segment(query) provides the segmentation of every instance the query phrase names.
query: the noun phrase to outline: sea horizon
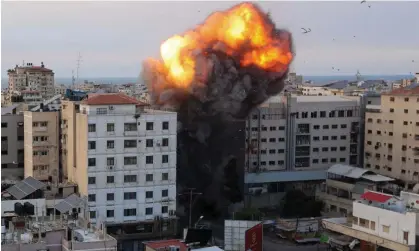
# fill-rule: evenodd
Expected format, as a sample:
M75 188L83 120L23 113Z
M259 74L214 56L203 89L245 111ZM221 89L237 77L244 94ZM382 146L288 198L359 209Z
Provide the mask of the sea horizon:
M129 83L137 83L139 77L88 77L84 78L79 78L79 82L85 81L85 80L103 84L115 84L117 85ZM351 81L356 80L356 76L354 75L303 75L304 81L312 81L315 83L329 83L329 82L346 80ZM362 80L379 80L394 81L413 77L413 75L405 74L401 74L397 75L362 75ZM55 77L55 84L63 84L69 86L72 84L72 77ZM1 89L7 88L8 84L8 78L1 78Z

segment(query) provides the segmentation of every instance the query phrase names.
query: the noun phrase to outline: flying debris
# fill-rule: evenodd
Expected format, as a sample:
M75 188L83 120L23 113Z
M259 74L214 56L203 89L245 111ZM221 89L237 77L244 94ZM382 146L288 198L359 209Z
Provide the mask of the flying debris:
M331 68L334 70L334 67Z
M366 0L362 0L361 3L361 4L366 3Z
M271 18L256 5L251 3L241 3L228 10L212 13L201 25L183 34L174 36L163 42L160 48L161 59L148 59L144 62L142 75L150 93L151 107L159 109L165 108L177 111L178 125L177 179L179 191L192 187L202 194L193 211L207 213L222 214L229 204L243 201L244 159L245 121L252 109L283 90L290 65L294 59L291 33L276 27ZM190 203L183 202L188 209Z
M303 30L303 34L306 34L312 31L311 30L310 28L306 29L304 28L300 28Z
M369 8L371 8L371 5L368 5Z

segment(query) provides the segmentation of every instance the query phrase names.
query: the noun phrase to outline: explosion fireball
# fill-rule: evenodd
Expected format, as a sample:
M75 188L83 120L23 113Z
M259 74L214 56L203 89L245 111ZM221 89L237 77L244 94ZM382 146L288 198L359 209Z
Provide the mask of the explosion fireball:
M293 58L291 34L287 31L276 28L270 17L253 3L241 3L225 11L212 13L204 23L181 35L175 35L164 42L160 47L161 60L149 59L145 61L142 75L148 87L152 104L157 107L175 109L178 113L179 127L178 146L178 182L182 186L194 187L203 192L205 204L216 204L215 208L221 208L221 197L230 201L240 201L242 192L237 180L231 181L231 177L235 177L244 170L244 136L244 120L251 110L271 96L280 92L284 87L284 81ZM230 168L228 172L230 177L224 178L227 166Z

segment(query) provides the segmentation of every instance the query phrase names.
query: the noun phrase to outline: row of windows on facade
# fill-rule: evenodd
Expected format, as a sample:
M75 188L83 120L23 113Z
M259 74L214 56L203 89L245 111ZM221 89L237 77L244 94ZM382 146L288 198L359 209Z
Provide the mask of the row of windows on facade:
M368 118L367 121L369 123L373 123L373 119L372 118ZM406 126L409 124L409 122L407 121L403 121L402 124ZM382 120L381 119L377 119L376 122L376 123L381 124L382 122ZM394 120L388 120L389 125L390 124L394 124ZM419 122L416 122L416 126L419 126ZM410 124L414 123L411 121L410 121Z
M33 127L47 127L48 123L49 122L33 122ZM2 122L1 125L2 128L6 128L8 127L8 123L4 122ZM17 122L17 127L23 127L24 123L22 122Z
M419 134L415 134L415 135L410 134L410 136L412 136L417 140L419 140ZM402 133L402 137L404 138L408 138L408 134L406 133ZM376 133L376 135L382 135L381 131L379 130L377 130ZM393 132L388 132L388 137L389 136L393 136ZM367 130L367 134L372 134L372 130ZM384 131L385 135L387 132L385 131Z
M393 102L395 102L395 97L390 97L390 101ZM409 97L405 97L404 100L405 102L409 102L410 98L409 100ZM416 101L419 102L419 98L417 98Z
M387 155L387 158L385 158L389 161L393 161L393 156L391 155ZM375 157L378 161L381 158L381 154L377 153L376 152ZM401 157L401 162L406 162L407 160L408 159L405 157ZM371 157L371 154L368 152L366 152L365 155L367 158ZM419 163L419 159L414 159L414 163L417 164ZM408 158L410 161L411 159L412 158Z
M268 149L270 150L262 149L264 150L260 150L260 154L265 154L269 153L270 154L276 154L277 150L275 149ZM322 152L327 152L329 151L329 147L325 147L321 148ZM330 147L330 151L335 152L336 152L338 148L336 147ZM343 146L339 148L341 152L342 151L346 151L346 147ZM319 148L312 148L312 151L315 152L319 152ZM283 153L285 152L284 149L278 149L278 153ZM252 152L253 154L257 154L257 153L254 149ZM296 154L300 153L298 152L300 151L296 151Z
M6 136L1 136L1 141L3 142L7 142L8 141L8 137ZM24 136L17 136L17 140L19 141L23 141L24 140Z
M386 165L386 166L383 167L383 169L388 171L391 172L392 172L392 168ZM381 169L380 165L376 165L374 166L376 170L380 170ZM400 170L401 174L406 174L406 170L404 169L402 169ZM415 176L415 177L419 175L419 172L415 171L414 173L413 171L413 176ZM366 166L366 168L371 168L371 164L369 163L367 163ZM415 159L415 163L418 164L419 164L419 159ZM410 174L410 171L407 172Z
M124 192L124 200L137 200L137 192ZM106 196L106 200L109 201L114 201L115 199L115 194L113 193L107 193ZM154 195L153 191L146 191L145 194L145 198L148 199L153 199L153 195ZM88 201L91 202L96 202L96 194L89 194L88 197ZM168 189L165 189L161 191L161 197L163 198L167 198L168 196Z
M124 183L130 183L137 182L137 175L124 175ZM114 184L115 182L115 177L113 176L107 176L106 183L109 184ZM96 183L96 177L88 177L88 184L93 185L97 184ZM146 174L146 182L152 182L154 178L154 175L152 174ZM162 173L161 181L168 181L169 177L169 173Z
M330 128L329 125L323 125L322 129L327 129L331 128L334 129L338 129L338 125L337 124L333 124ZM313 129L315 130L319 130L320 129L320 125L313 125ZM341 124L340 127L341 128L343 129L347 128L347 124ZM251 130L255 132L258 131L258 127L252 127ZM267 127L263 127L262 125L261 130L262 131L267 131ZM275 131L276 129L276 127L270 127L270 131ZM285 129L280 129L282 130L286 129L285 128L286 127L279 127ZM249 129L247 128L246 128L247 130ZM308 130L307 133L309 132Z
M316 111L310 112L310 117L312 118L316 118L319 116L320 118L324 118L329 117L329 118L336 117L337 114L337 117L353 117L353 110L340 110L338 111L330 111L327 117L327 111L322 111L318 112ZM308 116L309 112L298 112L294 113L297 119L300 117L299 113L300 115L301 113L301 118L308 118ZM252 114L252 119L254 120L258 119L258 115L254 114L253 116ZM262 114L262 119L266 119L263 116Z
M137 165L138 161L137 156L125 156L124 159L124 165ZM114 166L115 164L115 158L113 157L107 157L107 166ZM96 158L88 158L88 165L89 167L93 167L96 166ZM145 162L146 160L146 164L153 164L154 162L154 156L144 156L146 157ZM169 163L169 155L162 155L161 163Z
M137 209L135 208L131 208L133 209L124 209L124 217L135 216L137 215ZM106 216L107 218L111 218L115 217L114 212L114 210L106 210ZM153 215L153 208L151 207L147 207L149 208L145 208L145 215ZM161 209L161 213L163 214L168 213L168 206L162 206ZM89 215L91 220L96 218L96 211L90 211Z
M137 141L138 140L124 140L124 148L135 148L138 146ZM115 141L113 140L107 140L107 145L106 143L107 149L114 149L115 147ZM169 139L167 138L163 138L161 141L160 145L161 147L165 147L169 146ZM88 144L88 149L91 150L96 150L96 141L89 141ZM152 139L146 139L145 144L146 142L146 147L154 147L154 140Z
M140 122L136 123L124 123L124 131L137 131L138 129L138 125L140 125ZM115 124L113 123L107 123L107 132L114 132L115 130ZM149 131L154 130L154 122L146 122L146 130L148 130ZM89 124L88 127L88 132L96 132L96 124ZM169 122L165 121L166 122L162 122L162 130L169 130Z
M394 144L390 143L389 142L387 146L389 150L392 150L393 149L393 145ZM402 151L406 151L408 148L408 146L406 145L402 145L401 148ZM381 143L377 142L375 146L375 149L379 149L381 145ZM372 145L372 142L371 141L367 141L367 145ZM369 156L369 152L366 152L366 155ZM409 148L412 148L412 146L409 146Z

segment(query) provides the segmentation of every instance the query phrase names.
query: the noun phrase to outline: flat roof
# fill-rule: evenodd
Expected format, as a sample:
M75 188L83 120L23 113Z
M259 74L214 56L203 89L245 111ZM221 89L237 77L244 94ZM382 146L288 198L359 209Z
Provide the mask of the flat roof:
M352 100L341 96L299 96L301 95L297 96L296 97L297 102L356 102L356 100Z
M308 171L276 171L257 173L245 173L245 183L248 184L266 183L283 182L300 181L321 180L325 180L327 176L326 174L326 170L312 170Z
M172 239L168 240L161 240L155 241L143 242L144 244L145 245L155 250L160 249L158 248L163 248L171 246L178 246L180 247L180 251L187 251L187 247L188 248L185 243L180 240L176 239Z

